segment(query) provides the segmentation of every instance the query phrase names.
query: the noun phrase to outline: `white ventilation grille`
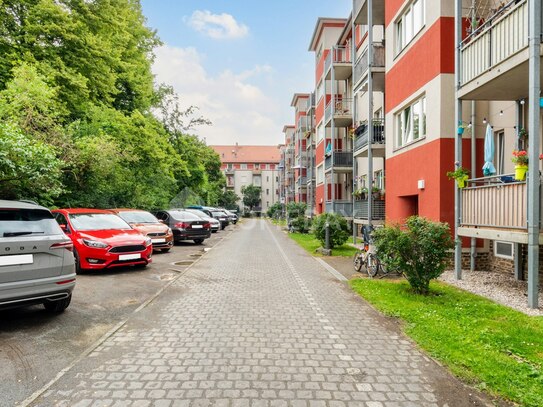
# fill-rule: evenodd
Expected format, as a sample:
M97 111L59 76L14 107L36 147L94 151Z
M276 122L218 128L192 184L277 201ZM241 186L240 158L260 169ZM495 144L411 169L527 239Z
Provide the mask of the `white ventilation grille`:
M510 242L495 241L494 244L494 254L496 257L513 260L514 256L514 244Z

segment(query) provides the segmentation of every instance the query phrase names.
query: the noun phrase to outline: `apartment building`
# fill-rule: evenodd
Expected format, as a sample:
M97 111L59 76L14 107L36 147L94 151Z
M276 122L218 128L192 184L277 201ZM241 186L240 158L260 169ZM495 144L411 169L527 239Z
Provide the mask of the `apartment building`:
M220 155L222 164L221 168L225 174L227 182L226 188L234 191L240 198L238 203L243 209L242 196L241 190L243 186L254 185L261 188L261 204L255 210L264 212L275 203L280 201L280 166L282 146L250 146L236 145L217 145L209 146Z
M280 185L281 191L281 198L280 202L285 206L290 202L294 202L296 190L295 187L295 139L296 129L294 125L285 125L283 129L285 144L284 142L284 147L281 151L280 169L281 173L281 179L282 181Z
M307 108L310 97L310 94L295 93L293 97L291 104L295 111L295 122L294 137L293 141L294 145L294 164L293 168L294 172L295 194L295 202L307 202L307 168L308 164L306 143L307 143L306 135L307 129Z

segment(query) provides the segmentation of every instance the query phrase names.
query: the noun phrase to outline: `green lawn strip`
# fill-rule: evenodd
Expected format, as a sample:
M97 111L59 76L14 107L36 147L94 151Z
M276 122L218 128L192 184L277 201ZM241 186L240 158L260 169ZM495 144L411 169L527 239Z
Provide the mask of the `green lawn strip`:
M290 238L294 240L297 243L309 253L316 256L320 256L320 254L315 252L315 250L321 247L321 243L311 234L289 233ZM352 257L357 249L347 244L342 245L342 246L332 249L332 256L345 257Z
M420 345L425 351L445 365L458 377L480 389L525 406L541 406L543 402L543 317L531 317L473 294L455 288L442 283L431 283L431 295L425 297L414 294L406 281L396 282L381 280L360 280L351 280L351 285L355 291L386 315L396 317L405 322L403 331Z

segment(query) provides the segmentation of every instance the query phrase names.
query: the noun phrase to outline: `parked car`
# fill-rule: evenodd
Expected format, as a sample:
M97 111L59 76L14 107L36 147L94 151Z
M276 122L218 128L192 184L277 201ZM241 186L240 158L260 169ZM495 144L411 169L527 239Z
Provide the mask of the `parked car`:
M190 206L186 208L189 209L196 209L200 210L205 213L209 216L217 220L221 223L221 230L224 230L229 224L229 220L227 215L223 212L217 209L218 208L203 206L199 206L193 205L195 206Z
M46 310L57 313L62 312L69 306L76 281L74 258L72 251L74 245L57 224L52 214L48 209L33 203L13 201L0 200L0 308L9 308L37 304L43 304Z
M221 222L212 217L208 214L200 210L196 209L187 209L185 210L196 215L207 221L211 224L211 231L212 233L216 233L221 227Z
M190 212L180 209L172 209L170 210L157 211L156 216L159 220L161 220L172 229L174 236L174 241L177 242L189 240L193 240L195 244L202 244L205 240L211 236L211 225L209 221L205 220Z
M76 273L85 270L102 270L124 266L147 266L152 260L152 240L131 227L128 223L111 211L94 209L62 209L52 211L60 227L72 240L74 247L74 254L76 261Z
M142 234L151 238L153 250L156 251L168 252L173 246L173 233L170 227L161 222L152 214L146 211L135 209L112 209L111 211L115 213L119 216L131 226Z
M238 215L228 210L223 208L218 208L222 211L225 212L229 219L230 223L235 224L237 223L238 219Z

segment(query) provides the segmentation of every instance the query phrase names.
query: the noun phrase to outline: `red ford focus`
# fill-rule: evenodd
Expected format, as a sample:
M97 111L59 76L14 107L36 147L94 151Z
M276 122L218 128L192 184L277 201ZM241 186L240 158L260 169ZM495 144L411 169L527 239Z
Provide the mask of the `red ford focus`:
M105 269L123 266L146 265L151 262L152 248L152 240L131 228L129 224L111 211L92 209L62 209L52 211L61 228L71 239L74 245L74 253L76 264L76 271L87 269Z

